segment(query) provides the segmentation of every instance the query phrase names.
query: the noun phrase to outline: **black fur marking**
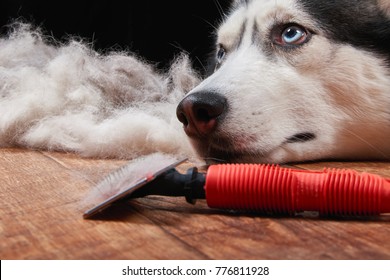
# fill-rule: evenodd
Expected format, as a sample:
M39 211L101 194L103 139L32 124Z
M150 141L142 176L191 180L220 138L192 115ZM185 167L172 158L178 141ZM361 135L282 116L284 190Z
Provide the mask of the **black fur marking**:
M286 143L301 143L310 141L315 139L316 137L316 135L312 133L308 132L304 132L306 133L302 133L296 134L293 136L287 139Z
M247 20L245 20L240 30L239 38L237 43L236 48L238 49L241 44L247 28Z
M390 19L378 8L376 0L329 0L325 1L321 0L298 0L304 10L317 20L319 27L323 29L331 39L341 43L349 44L366 50L375 52L386 57L387 60L390 64Z
M251 43L259 48L264 55L270 60L273 60L275 57L275 49L271 41L263 36L262 35L259 29L259 25L256 19L255 20L252 29L251 39Z
M207 66L205 70L205 74L203 78L205 78L212 75L217 67L218 63L216 58L215 51L213 51L210 55L208 60L207 62Z
M252 32L252 36L251 38L252 44L258 44L259 38L260 38L260 34L256 20L255 21L253 25Z

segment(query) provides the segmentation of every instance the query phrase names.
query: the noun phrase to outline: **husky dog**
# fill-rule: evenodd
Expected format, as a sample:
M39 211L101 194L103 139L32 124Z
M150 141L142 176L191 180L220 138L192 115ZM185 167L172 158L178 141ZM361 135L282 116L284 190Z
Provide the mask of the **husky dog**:
M390 159L390 0L235 0L227 16L217 30L216 48L213 73L187 94L177 107L177 117L183 123L185 131L200 156L221 161L271 162L278 163L325 159Z

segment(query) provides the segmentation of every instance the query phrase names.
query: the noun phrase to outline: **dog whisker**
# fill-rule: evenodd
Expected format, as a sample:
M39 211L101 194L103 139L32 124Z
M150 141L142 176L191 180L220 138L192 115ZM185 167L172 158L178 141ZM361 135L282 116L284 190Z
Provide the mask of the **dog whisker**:
M348 129L345 129L345 133L346 132L350 134L357 139L363 143L373 151L376 153L381 155L384 159L389 160L390 160L390 157L385 153L384 152L373 145L366 140L362 138L362 137Z
M222 6L219 1L220 0L215 0L213 1L218 11L220 18L225 18L226 16L226 15Z

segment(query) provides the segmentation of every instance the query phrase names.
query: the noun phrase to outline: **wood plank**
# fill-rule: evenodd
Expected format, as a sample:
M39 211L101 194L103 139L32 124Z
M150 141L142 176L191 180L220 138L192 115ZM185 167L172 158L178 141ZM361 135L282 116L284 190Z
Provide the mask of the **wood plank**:
M303 217L296 217L245 215L238 213L221 211L208 209L205 203L201 203L195 207L184 203L180 204L173 198L140 198L136 203L132 203L141 214L145 215L155 223L160 225L172 234L204 253L209 259L390 259L390 244L382 241L390 232L390 217L363 219L325 219L307 216Z
M90 189L107 174L125 163L125 161L108 159L102 160L80 158L72 154L41 152L18 149L0 149L0 259L7 259L390 259L390 242L385 242L390 234L390 215L364 219L326 219L308 215L293 217L255 215L209 209L204 201L198 201L196 205L187 204L183 198L167 198L154 196L135 200L117 205L94 220L82 220L83 206L81 202ZM301 168L321 169L325 166L343 168L354 168L360 171L367 171L390 177L390 163L354 163L326 162L296 165Z
M103 221L87 221L82 219L82 209L79 203L95 181L106 175L102 171L110 171L123 164L123 161L78 159L71 155L53 153L50 157L44 153L14 150L2 150L0 158L1 173L0 192L1 196L0 215L0 232L2 241L0 245L0 259L143 259L168 258L179 255L186 259L199 258L204 256L160 228L144 217L136 214L125 216L121 214ZM131 209L123 209L119 212L132 213Z
M324 168L333 169L331 168L346 169L351 169L355 170L359 172L366 172L376 174L382 176L386 178L390 178L390 162L374 162L376 161L368 162L334 162L329 161L327 162L319 162L311 163L297 164L294 166L301 168L311 170L309 169L316 170L323 170Z

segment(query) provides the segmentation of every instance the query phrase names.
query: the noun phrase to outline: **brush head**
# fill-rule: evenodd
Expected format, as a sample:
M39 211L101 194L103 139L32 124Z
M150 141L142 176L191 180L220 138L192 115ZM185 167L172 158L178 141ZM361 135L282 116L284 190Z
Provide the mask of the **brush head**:
M86 211L83 216L85 218L90 218L100 212L109 207L114 203L130 196L134 192L154 180L162 174L186 161L186 159L178 159L170 156L158 154L154 154L128 162L128 164L109 174L101 181L95 187L86 198L83 203L89 206L89 210Z
M134 166L134 163L125 166L107 176L103 181L98 184L97 190L106 190L106 197L98 202L95 202L91 208L84 213L83 217L87 219L92 217L98 213L104 210L120 200L137 198L149 195L176 196L184 196L188 202L194 204L197 198L205 198L204 183L205 185L205 174L199 173L196 167L188 169L187 173L183 174L174 169L188 159L184 159L172 161L162 160L167 158L161 158L157 165L162 168L156 170L156 159L152 158L153 162L149 159L139 162L139 166ZM136 179L135 175L140 175L134 173L135 169L139 169L141 166L148 167L149 171L143 173L144 175ZM145 165L145 163L155 164L153 172L149 170L152 165ZM107 196L108 193L112 194Z

